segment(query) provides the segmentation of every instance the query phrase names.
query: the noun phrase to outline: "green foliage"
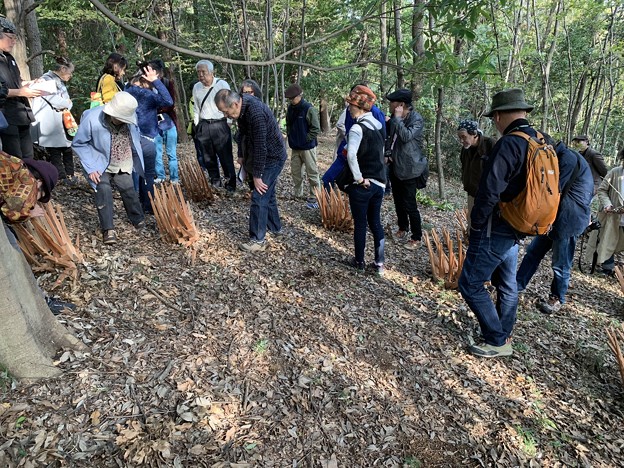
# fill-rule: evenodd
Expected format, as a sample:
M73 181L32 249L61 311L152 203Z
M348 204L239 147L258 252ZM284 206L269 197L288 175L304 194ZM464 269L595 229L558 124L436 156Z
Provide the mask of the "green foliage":
M442 211L451 211L455 209L454 205L447 201L437 201L431 198L426 192L419 190L416 194L416 200L420 205L432 207L436 208Z

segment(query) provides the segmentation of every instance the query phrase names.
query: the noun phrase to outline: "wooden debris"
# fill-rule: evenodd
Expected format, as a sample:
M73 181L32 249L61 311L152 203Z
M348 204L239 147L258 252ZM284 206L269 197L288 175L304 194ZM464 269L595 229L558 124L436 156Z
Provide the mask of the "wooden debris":
M32 268L35 272L48 271L52 272L62 268L62 272L52 287L53 289L60 285L66 278L72 278L75 282L77 278L77 263L81 263L85 260L79 249L79 241L77 237L75 246L69 235L60 206L56 207L52 202L43 205L45 216L38 218L32 218L23 223L12 225L17 237L19 245Z
M211 202L214 200L214 192L196 158L185 158L180 161L180 175L182 184L189 198L196 202L204 201Z
M185 200L179 184L164 183L154 188L154 198L150 193L149 195L161 237L165 242L182 244L186 247L192 247L195 242L199 239L199 233L195 225L192 213L189 205ZM195 254L194 249L191 254L193 261Z
M615 274L617 278L621 288L622 292L624 292L624 270L621 266L616 266L615 269Z
M332 230L345 231L350 231L353 227L353 221L350 209L348 195L337 189L331 188L328 192L323 188L318 188L313 191L318 202L321 216L322 224L325 228Z
M620 329L611 328L607 328L606 331L608 338L608 342L609 346L614 354L619 368L622 384L624 387L624 354L620 342L624 344L624 324L622 324Z
M458 280L462 269L465 256L462 241L462 236L459 230L456 231L457 247L458 251L457 255L455 254L453 241L448 230L444 228L440 237L435 229L431 231L431 240L428 233L424 231L424 241L428 250L430 262L434 279L444 281L445 288L450 289L456 289L458 286ZM445 245L448 252L448 255L445 250Z
M458 228L462 235L465 240L467 240L469 236L468 227L468 218L469 214L467 208L455 211L455 218L458 225Z

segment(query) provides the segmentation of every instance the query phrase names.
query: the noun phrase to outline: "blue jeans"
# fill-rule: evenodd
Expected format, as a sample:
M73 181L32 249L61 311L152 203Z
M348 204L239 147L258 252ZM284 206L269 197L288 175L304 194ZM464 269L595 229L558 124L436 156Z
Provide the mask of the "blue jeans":
M368 188L358 185L353 185L348 188L350 207L354 222L354 235L355 257L356 262L360 263L364 263L364 257L367 229L367 224L373 235L374 241L375 263L379 265L383 264L385 259L384 254L385 238L380 215L381 205L383 201L384 189L372 182Z
M156 152L156 160L155 164L156 176L160 179L165 180L165 172L163 160L163 145L165 146L168 159L169 173L171 182L179 181L178 167L178 163L176 151L177 141L178 136L176 126L174 125L161 136L160 134L155 138Z
M550 295L557 298L562 304L565 303L565 296L568 289L570 276L574 255L577 237L575 236L563 239L553 240L546 236L536 236L527 249L516 276L518 291L523 291L526 287L537 270L541 261L551 248L552 250L552 260L551 264L553 272L553 279L551 284Z
M328 192L331 186L331 185L346 165L347 163L346 157L339 155L333 162L327 170L322 177L322 181L324 186Z
M489 236L487 227L477 231L471 229L468 248L459 282L459 289L466 302L477 318L479 322L484 341L488 344L501 347L511 335L516 319L518 296L516 285L516 272L518 252L517 238L512 228L502 221L495 221ZM497 304L493 303L488 292L483 284L490 279L497 290Z
M282 229L276 197L276 189L278 178L284 166L285 161L281 161L277 164L270 167L266 167L262 176L262 180L268 187L267 191L261 195L255 188L252 192L250 209L249 232L250 240L258 242L263 242L266 236L267 228L271 232L278 232Z
M153 213L150 201L148 195L150 192L154 197L154 183L155 173L156 151L155 145L153 141L145 137L141 136L141 144L144 161L144 177L139 177L139 182L138 186L139 190L139 196L144 212L149 213Z

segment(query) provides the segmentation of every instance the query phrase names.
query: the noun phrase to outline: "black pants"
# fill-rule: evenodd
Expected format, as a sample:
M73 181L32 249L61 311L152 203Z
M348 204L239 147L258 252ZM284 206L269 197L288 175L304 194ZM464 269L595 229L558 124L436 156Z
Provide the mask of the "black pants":
M45 147L48 154L48 161L52 163L57 168L59 175L59 179L63 179L74 176L74 169L73 154L70 147Z
M15 156L21 159L34 157L33 143L30 131L32 126L28 125L10 125L5 129L0 131L0 139L2 142L2 150L10 155Z
M398 179L391 169L390 174L393 197L398 220L398 226L401 231L411 231L411 239L420 241L422 237L421 217L416 202L416 178L405 180Z
M220 180L217 158L217 156L223 170L224 177L229 179L228 186L235 189L236 187L236 175L234 167L231 131L225 119L220 121L212 122L204 120L200 120L196 130L196 137L202 147L204 162L209 174L212 183Z

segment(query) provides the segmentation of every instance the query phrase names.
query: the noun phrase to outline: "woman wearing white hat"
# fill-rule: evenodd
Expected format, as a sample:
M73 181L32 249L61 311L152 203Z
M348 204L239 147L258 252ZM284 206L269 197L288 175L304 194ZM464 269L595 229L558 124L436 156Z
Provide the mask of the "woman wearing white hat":
M121 195L128 218L137 229L144 227L144 215L132 178L133 169L142 177L144 168L143 157L136 114L137 100L127 92L118 92L108 104L88 110L83 114L79 128L72 144L73 149L80 159L82 165L95 191L95 200L105 244L115 244L117 239L113 224L113 208L112 181L116 185Z

